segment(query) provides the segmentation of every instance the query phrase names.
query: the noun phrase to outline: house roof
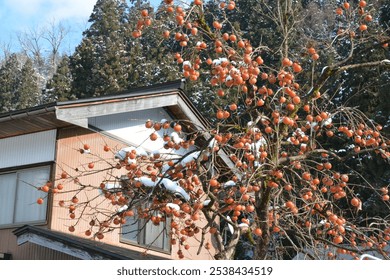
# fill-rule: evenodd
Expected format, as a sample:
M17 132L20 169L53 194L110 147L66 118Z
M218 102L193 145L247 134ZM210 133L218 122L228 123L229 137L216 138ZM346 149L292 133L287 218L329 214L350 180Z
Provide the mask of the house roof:
M90 239L83 238L61 232L51 230L44 228L29 225L25 225L13 231L13 232L17 237L17 243L19 246L28 242L32 243L73 256L77 258L88 260L149 260L163 260L168 258L160 257L125 248Z
M30 108L0 114L0 139L65 127L74 126L83 127L96 132L101 132L87 123L89 118L133 111L137 111L158 108L165 108L176 120L190 120L189 124L194 130L204 130L205 139L212 137L206 132L210 125L206 118L200 113L184 92L184 80L177 80L151 86L139 87L123 92L96 97L62 102L55 102ZM223 150L219 154L222 160L228 165L230 169L234 170L235 168Z
M184 85L183 81L178 80L171 82L137 88L123 92L96 97L69 101L61 102L56 102L16 111L0 114L0 139L25 134L74 125L88 128L88 118L93 117L118 113L150 109L158 107L164 107L178 119L189 119L198 126L203 127L207 127L207 121L186 96L183 91Z

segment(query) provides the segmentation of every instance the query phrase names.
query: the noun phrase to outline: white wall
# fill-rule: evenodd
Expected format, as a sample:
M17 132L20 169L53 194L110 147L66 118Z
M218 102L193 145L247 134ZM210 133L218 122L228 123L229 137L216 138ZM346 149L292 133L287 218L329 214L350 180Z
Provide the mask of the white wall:
M29 134L13 137L2 139L0 141L0 169L37 163L50 161L54 161L55 157L56 129L47 131Z
M145 123L148 119L159 122L163 119L170 121L172 121L172 119L166 111L162 108L155 108L146 110L122 113L104 116L89 118L89 125L90 125L106 132L111 135L116 137L135 147L142 146L147 151L151 152L159 150L163 153L169 153L173 151L163 149L164 144L163 137L164 133L169 134L174 131L171 129L158 131L159 138L153 142L149 138L150 134L155 130L145 128ZM176 154L184 154L189 152L181 148L179 151L175 151ZM183 132L180 136L186 138Z

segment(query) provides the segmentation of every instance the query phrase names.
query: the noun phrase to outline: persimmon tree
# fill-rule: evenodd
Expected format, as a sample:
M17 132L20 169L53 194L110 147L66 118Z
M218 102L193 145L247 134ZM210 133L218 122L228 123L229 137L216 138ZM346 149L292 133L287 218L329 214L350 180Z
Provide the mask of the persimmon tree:
M135 215L157 225L164 221L170 221L165 230L169 231L171 242L179 245L178 257L183 259L188 239L196 240L199 245L198 252L215 247L215 259L232 259L245 241L253 251L253 259L273 258L277 259L290 258L300 253L312 259L334 258L336 254L349 254L356 258L365 252L375 251L388 260L389 252L385 250L390 238L388 182L380 186L373 184L354 168L356 162L366 159L378 158L384 166L390 161L389 142L382 131L382 126L366 116L360 109L339 104L334 98L349 90L343 87L354 69L370 69L377 71L389 71L390 61L383 55L366 62L363 50L371 49L386 53L390 39L378 26L374 20L376 12L369 1L334 2L333 11L337 22L328 38L307 39L306 45L297 46L300 34L300 6L293 1L286 0L254 2L260 17L268 18L280 40L278 45L267 45L266 41L258 40L258 45L252 45L233 19L240 5L233 1L216 1L207 3L197 0L190 4L177 4L170 0L165 0L157 11L141 10L133 32L135 38L141 37L163 21L171 21L165 26L173 26L160 35L178 50L174 56L188 83L207 82L214 92L214 115L208 128L199 128L186 121L147 120L145 126L150 132L150 140L155 141L163 137L164 144L159 152L147 153L139 147L114 148L105 146L104 150L113 155L112 161L95 158L106 165L102 170L95 170L93 164L77 169L77 177L64 175L51 187L55 189L69 181L79 186L77 192L100 189L102 195L94 197L109 201L113 207L104 210L92 206L91 201L79 201L76 194L70 202L61 201L62 207L72 207L70 213L82 208L69 229L74 231L78 221L92 210L104 215L104 219L92 221L85 234L102 238L105 232L120 228L126 221L126 217ZM387 209L388 215L374 217L360 216L366 204L362 193L370 193ZM106 179L98 186L92 186L82 179L97 172L106 172ZM90 148L87 143L80 147L83 157ZM215 8L211 14L210 4ZM186 152L177 154L180 149Z

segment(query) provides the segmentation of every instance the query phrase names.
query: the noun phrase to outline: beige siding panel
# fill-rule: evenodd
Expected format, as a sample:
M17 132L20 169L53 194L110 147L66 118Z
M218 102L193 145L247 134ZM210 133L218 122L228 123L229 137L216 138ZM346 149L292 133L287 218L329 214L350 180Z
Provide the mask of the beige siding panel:
M77 177L80 182L88 187L84 191L76 194L80 202L96 198L90 205L97 208L101 211L115 207L101 196L98 189L99 185L102 181L112 179L114 175L121 175L126 174L122 168L117 174L110 174L106 172L93 172L89 175L81 176L77 170L89 170L86 166L89 162L94 162L95 166L93 170L100 170L107 167L107 162L112 162L115 151L105 152L102 147L107 144L114 150L118 150L125 146L123 143L117 142L109 138L97 133L93 133L89 130L78 128L64 129L59 130L57 146L58 147L56 164L54 174L57 179L56 184L60 183L64 183L64 191L54 196L52 202L51 217L49 220L49 227L50 229L69 233L68 227L77 223L74 235L85 238L94 238L92 237L86 237L84 233L89 227L89 223L92 217L96 217L95 210L80 208L76 210L76 219L69 218L69 211L67 207L60 207L58 204L60 200L68 201L77 193L78 187L72 180ZM105 233L105 237L100 241L113 245L167 258L177 259L178 245L173 246L170 254L151 250L147 250L143 247L127 244L120 241L120 233L119 228L109 233ZM186 258L195 259L211 259L212 253L202 250L201 254L197 255L199 243L190 243L191 249L185 252ZM90 145L91 154L80 154L79 150L86 144ZM67 172L73 179L58 179L62 171ZM84 212L83 218L78 220L83 210ZM99 216L100 221L104 220L103 216ZM213 241L209 237L207 241ZM99 160L95 157L94 154L98 156Z
M44 162L53 161L55 153L56 130L49 130L42 132L34 133L13 137L2 139L0 141L0 149L1 153L0 160L0 169Z
M119 149L125 145L96 133L92 133L86 129L76 128L68 129L66 128L59 131L55 176L57 179L63 170L73 177L77 177L79 173L75 171L75 167L81 170L87 169L86 165L90 162L95 160L95 165L94 170L98 170L107 166L103 162L113 160L113 152L104 152L103 147L107 144L115 150ZM61 207L58 205L60 200L69 200L75 195L78 188L71 179L62 180L58 179L55 184L62 183L65 185L64 192L57 194L53 197L51 216L49 223L50 229L69 233L68 227L77 223L76 230L72 234L80 237L87 238L84 233L89 227L89 220L96 215L91 215L94 210L86 211L83 219L77 220L83 210L82 208L76 210L76 219L69 219L69 211L67 207ZM92 204L96 206L101 211L114 207L99 194L98 186L103 181L112 178L107 172L100 172L85 176L80 176L79 179L81 183L92 186L77 195L80 202L84 201L97 197ZM132 249L140 252L144 252L145 248L134 246L120 242L120 229L107 233L102 241L109 244ZM80 154L79 149L82 148L84 143L90 145L91 154ZM169 254L159 252L149 251L148 253L166 258L170 258ZM96 154L102 160L98 162L92 154ZM98 218L103 220L103 216Z

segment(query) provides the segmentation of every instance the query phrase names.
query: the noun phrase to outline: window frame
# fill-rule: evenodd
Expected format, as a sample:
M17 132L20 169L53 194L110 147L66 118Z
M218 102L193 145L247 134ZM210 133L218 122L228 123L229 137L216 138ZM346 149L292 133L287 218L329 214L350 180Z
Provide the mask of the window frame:
M15 194L13 204L12 221L11 223L1 224L0 222L0 229L15 228L25 224L34 225L43 225L47 224L48 220L49 210L49 206L51 202L50 198L50 194L46 194L45 201L44 205L39 205L39 207L45 207L43 216L45 217L42 219L32 220L28 220L19 222L15 222L16 218L16 211L17 207L18 193L22 187L19 182L19 177L18 173L22 173L24 171L28 171L45 167L48 172L48 176L47 181L50 181L52 177L53 167L53 162L43 162L36 164L32 164L20 166L5 168L0 170L0 176L10 174L16 174ZM38 185L33 187L39 187ZM36 203L35 199L33 202ZM39 192L37 189L37 193Z
M147 224L153 222L142 219L138 219L136 214L132 217L127 217L127 220L126 224L122 225L120 229L120 239L119 237L120 242L127 244L149 249L155 251L163 253L170 254L172 249L170 238L170 227L169 229L171 218L167 218L167 220L163 222L163 230L158 234L163 236L162 244L163 242L163 247L156 246L152 243L153 244L149 244L145 243L147 231ZM131 231L130 226L137 224L137 229L136 240L131 239L124 236ZM162 238L159 236L154 237L154 241L159 238ZM128 227L128 233L124 232L125 228Z

